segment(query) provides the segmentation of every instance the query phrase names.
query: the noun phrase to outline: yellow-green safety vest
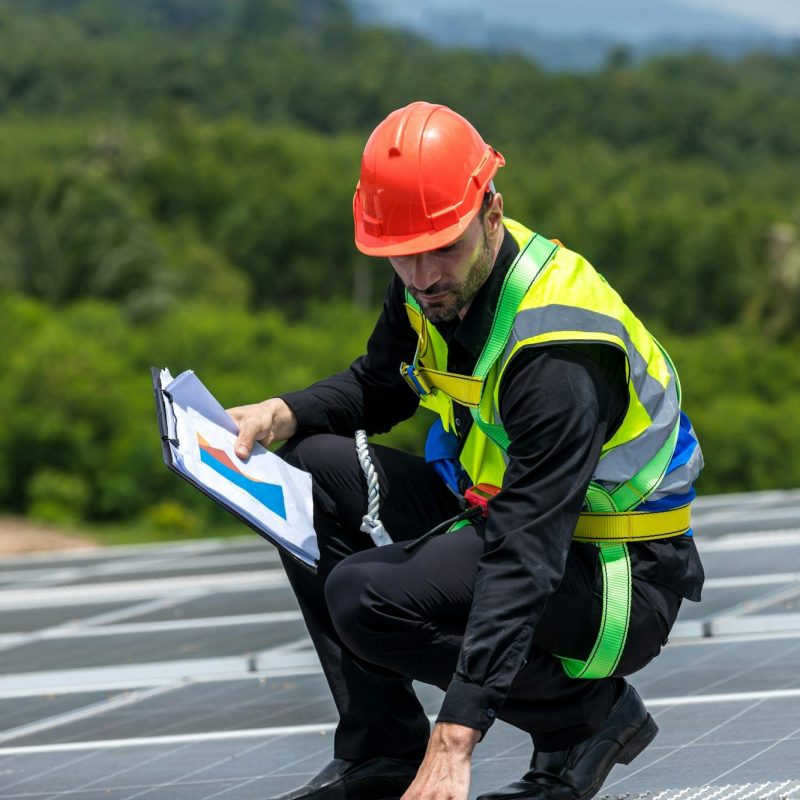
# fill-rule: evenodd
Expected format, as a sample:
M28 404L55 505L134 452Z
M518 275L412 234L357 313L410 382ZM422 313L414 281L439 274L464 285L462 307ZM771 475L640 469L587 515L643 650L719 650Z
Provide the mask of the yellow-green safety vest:
M406 292L406 310L419 339L414 362L400 367L405 379L418 394L422 405L438 414L446 431L454 431L453 401L470 408L474 422L460 452L460 462L473 482L501 486L506 467L508 439L499 412L499 389L504 371L521 348L553 344L598 343L616 347L625 354L629 401L621 426L602 448L574 538L599 544L604 573L605 596L603 623L595 649L585 663L563 659L566 671L574 677L604 677L614 671L624 646L630 603L630 565L625 542L664 538L687 533L689 526L689 507L647 513L634 510L649 498L656 498L674 450L680 424L680 388L677 373L665 351L600 274L582 256L531 231L507 217L503 222L521 250L504 279L491 332L471 376L447 373L447 345L434 326L422 314L417 302ZM669 477L669 494L689 493L698 468L689 464Z

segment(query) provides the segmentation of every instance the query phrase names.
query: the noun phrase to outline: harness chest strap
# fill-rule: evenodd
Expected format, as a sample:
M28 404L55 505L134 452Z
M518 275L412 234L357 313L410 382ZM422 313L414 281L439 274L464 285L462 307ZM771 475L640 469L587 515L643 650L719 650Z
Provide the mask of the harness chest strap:
M412 327L418 335L417 353L412 364L402 363L400 368L401 374L410 387L422 398L436 390L441 391L458 403L467 407L478 407L483 389L483 381L480 377L464 375L437 370L423 366L419 361L428 350L427 330L420 311L406 302L407 314Z
M406 308L410 322L418 336L418 345L413 364L402 363L400 369L402 376L416 393L423 397L435 390L442 391L456 402L470 408L474 417L484 429L478 410L483 392L485 378L492 366L502 353L510 336L517 310L531 283L557 252L559 245L537 234L533 234L520 251L506 274L498 300L490 332L472 376L467 376L429 368L419 362L426 355L429 345L426 326L419 308L409 294ZM508 438L501 447L507 449ZM491 426L501 432L502 426Z

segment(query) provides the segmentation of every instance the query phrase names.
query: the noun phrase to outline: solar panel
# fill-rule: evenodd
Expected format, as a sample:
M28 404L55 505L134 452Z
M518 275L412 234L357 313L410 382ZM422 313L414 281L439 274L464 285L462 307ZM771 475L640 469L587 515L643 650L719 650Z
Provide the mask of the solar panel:
M266 798L303 783L331 757L336 711L274 550L251 535L238 540L218 540L7 559L0 574L0 796L4 800L57 798L192 800ZM633 680L662 729L653 744L629 766L615 766L600 796L635 800L742 800L800 798L800 533L800 492L771 493L700 500L695 526L709 581L703 604L684 603L670 646ZM529 736L498 722L476 751L471 796L506 784L523 774L532 753ZM417 686L427 713L435 715L443 694L436 688Z

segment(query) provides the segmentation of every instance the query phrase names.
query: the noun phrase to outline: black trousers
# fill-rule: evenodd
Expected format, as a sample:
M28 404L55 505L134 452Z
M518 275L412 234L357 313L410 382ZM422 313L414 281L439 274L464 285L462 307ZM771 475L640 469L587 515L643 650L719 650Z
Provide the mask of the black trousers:
M351 438L322 434L292 440L279 451L286 461L313 474L316 527L320 549L320 566L316 576L286 556L283 561L341 717L334 739L334 756L348 759L421 752L427 743L430 725L411 687L411 678L446 689L455 670L470 607L478 561L483 551L483 522L430 540L408 554L402 545L459 511L457 501L429 464L421 458L380 446L369 446L382 489L380 517L396 544L376 548L360 526L367 507L367 487ZM527 663L517 676L498 717L530 733L537 748L544 751L564 749L592 734L606 717L620 689L621 678L586 680L569 679L554 654L585 659L596 639L601 609L602 588L595 547L574 544L567 559L565 576L538 623ZM629 637L615 676L624 676L641 668L659 653L679 608L680 598L668 589L634 579ZM664 619L664 599L671 613Z

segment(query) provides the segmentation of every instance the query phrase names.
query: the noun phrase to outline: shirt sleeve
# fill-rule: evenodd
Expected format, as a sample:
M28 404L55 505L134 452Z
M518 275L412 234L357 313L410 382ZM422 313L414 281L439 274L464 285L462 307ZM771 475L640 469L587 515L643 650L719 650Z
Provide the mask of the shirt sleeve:
M527 659L536 625L549 595L554 592L563 577L566 559L588 485L596 467L605 440L620 412L620 387L614 387L587 354L560 347L524 348L509 366L500 389L500 412L510 441L509 460L500 492L491 502L485 534L485 552L479 562L472 606L455 674L447 690L438 720L465 725L486 732L502 707L513 680Z
M402 361L411 362L415 353L417 338L408 320L404 305L404 292L402 282L395 276L390 284L385 297L382 312L368 341L366 353L355 360L348 369L315 383L303 390L282 395L282 399L291 407L298 421L298 433L330 432L349 436L362 427L370 434L386 432L398 423L412 416L418 407L419 399L401 377L399 368Z

